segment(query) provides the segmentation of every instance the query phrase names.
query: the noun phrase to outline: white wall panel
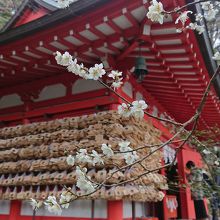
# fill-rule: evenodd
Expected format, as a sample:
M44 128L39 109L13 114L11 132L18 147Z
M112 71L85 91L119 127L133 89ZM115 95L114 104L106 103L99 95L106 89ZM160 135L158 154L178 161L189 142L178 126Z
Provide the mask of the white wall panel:
M123 201L123 218L131 218L132 216L132 205L131 201Z
M34 100L36 101L41 101L51 99L62 97L66 95L66 87L62 84L56 84L48 86L47 86L42 89L39 95L39 98L37 99Z
M144 204L140 202L135 202L135 216L138 217L143 217L144 215Z
M11 95L7 95L0 98L0 109L3 108L11 107L21 105L23 104L23 102L20 97L19 95L15 94L9 94Z
M95 200L95 208L94 217L97 218L107 218L107 201L105 200Z
M0 200L0 214L4 215L8 215L10 212L10 201L2 200Z
M81 79L77 80L74 84L72 88L72 94L77 94L85 92L93 91L98 90L102 88L104 88L100 83L94 80L90 80Z
M141 100L144 100L143 95L139 92L137 92L136 95L135 100L139 100L137 101Z
M131 84L127 82L126 81L122 87L122 91L127 95L132 98L133 98L133 90L132 92L133 89Z
M71 203L68 209L63 209L62 215L60 216L67 217L72 217L87 218L91 218L91 200L78 200ZM107 218L107 202L103 200L99 200L95 201L95 213L94 211L95 218ZM26 216L31 216L33 212L31 207L30 205L27 201L23 201L25 202L22 202L21 215ZM38 210L36 214L38 216L57 216L54 214L49 212L44 208L42 208Z

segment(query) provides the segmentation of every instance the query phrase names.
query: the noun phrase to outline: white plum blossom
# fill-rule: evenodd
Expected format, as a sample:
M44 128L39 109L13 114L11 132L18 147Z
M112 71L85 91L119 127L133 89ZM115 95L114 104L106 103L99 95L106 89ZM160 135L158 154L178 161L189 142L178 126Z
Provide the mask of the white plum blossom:
M165 196L165 194L161 191L159 191L157 197L158 201L162 201Z
M124 157L126 164L128 164L129 165L134 163L135 161L139 159L139 155L138 157L137 152L133 151L133 152L126 153L125 152Z
M149 8L149 10L147 14L147 17L153 22L160 22L158 23L163 24L164 12L163 6L161 2L156 2L158 1L154 0L152 1L152 5Z
M79 68L77 67L81 67L77 64L77 59L73 59L75 60L71 62L72 63L68 65L67 69L68 71L73 73L77 75L78 75L78 70Z
M216 17L217 12L218 14L218 10L216 9L212 9L207 11L206 12L204 15L204 16L207 21L211 21L215 19Z
M65 8L69 7L70 4L78 0L57 0L58 6L61 8Z
M72 61L73 63L72 56L67 52L66 52L63 54L62 54L58 51L57 50L55 58L57 62L57 64L64 66L68 66L71 65Z
M69 6L70 2L69 0L57 0L58 6L61 8L65 8Z
M219 161L215 161L214 164L214 165L219 166L220 162L219 164Z
M47 210L52 213L59 215L61 215L62 211L62 210L59 204L57 203L56 198L55 196L49 196L45 202L44 201L44 205L45 205Z
M135 118L142 119L144 116L144 111L142 110L135 110L137 111L133 111L132 114Z
M198 34L202 34L205 30L204 25L201 25L199 24L201 20L202 19L202 15L200 14L198 14L197 18L196 16L196 21L199 22L199 23L189 23L189 25L185 27L184 26L181 28L177 28L176 31L177 33L181 33L184 29L189 29L194 30L198 32ZM183 26L185 23L185 22L183 23L182 21ZM176 22L174 23L177 23L177 19ZM188 10L187 12L189 12Z
M205 2L201 3L202 7L202 9L206 11L211 10L212 10L214 6L213 7L213 3L212 5L210 1Z
M75 171L76 175L78 178L85 177L87 170L85 167L81 169L79 166L77 166Z
M85 79L89 79L88 69L82 64L78 65L80 64L77 64L77 60L75 58L74 60L67 68L68 71L74 73L75 75L79 75L81 77Z
M79 65L79 68L78 75L81 77L85 79L89 79L89 76L88 69L85 67L84 66L82 63Z
M103 143L101 148L102 150L104 155L108 157L112 157L114 154L113 150L111 149L111 145L104 144Z
M68 188L69 191L66 191L66 190L62 192L61 196L65 197L66 201L69 202L73 197L72 193L71 192L71 188Z
M133 101L132 103L132 107L134 111L137 110L145 110L148 106L144 100L140 100L138 101Z
M137 118L143 118L144 114L144 111L148 106L145 102L144 100L140 100L138 101L134 101L132 102L132 106L131 106L128 104L123 103L122 105L118 106L118 113L123 116L126 117L128 117L132 115Z
M95 187L91 182L89 179L89 177L86 177L87 168L86 170L86 168L82 168L81 170L81 168L77 166L76 169L76 176L78 177L76 185L80 190L86 193L90 193L94 191L95 191Z
M121 87L122 83L123 84L122 80L124 79L122 78L117 78L119 79L115 79L117 80L113 82L112 85L113 88L117 88Z
M122 76L122 72L117 71L113 70L108 74L108 77L115 79Z
M73 57L67 52L66 52L63 54L57 51L56 54L55 58L57 62L57 64L64 66L66 66L68 71L74 73L75 75L79 75L81 77L85 79L87 79L91 78L91 74L90 76L89 71L83 64L78 64L76 59L73 60Z
M77 181L76 185L79 189L85 193L91 193L95 191L95 187L94 186L90 181L85 178L87 177L81 177L77 179Z
M57 64L62 65L62 54L58 51L56 51L56 54L55 59L57 62Z
M41 201L36 201L35 199L31 198L30 201L30 205L32 206L33 210L36 210L40 208L43 204L43 202Z
M120 152L123 152L132 151L132 149L130 146L129 148L130 142L126 141L122 141L124 142L120 142L119 145L120 148L119 149Z
M218 38L217 38L214 43L213 46L214 49L218 48L220 45L220 39Z
M105 76L106 71L105 71L102 63L100 64L95 64L95 66L90 68L89 69L89 73L88 78L90 79L97 80L103 76L104 74Z
M60 202L61 207L67 209L69 206L69 202L70 204L71 200L73 197L72 193L69 191L63 191L60 197L59 204Z
M131 108L129 104L122 103L122 105L119 105L118 108L118 113L124 117L128 117L131 116Z
M69 208L70 203L66 201L66 198L62 195L61 194L59 202L62 208L67 209Z
M215 19L216 15L218 12L218 10L216 9L214 9L214 5L209 1L207 2L201 3L202 7L202 8L204 11L204 16L207 21L211 21Z
M185 29L181 28L177 28L176 31L178 33L183 33L181 32Z
M220 61L220 53L218 52L216 52L212 58L217 61Z
M198 21L202 21L203 19L203 15L201 13L197 13L199 14L196 14L196 16L195 20Z
M108 74L108 77L114 79L114 83L113 81L112 86L114 89L121 87L122 83L123 85L122 79L123 81L123 78L119 76L122 76L122 72L117 71L113 70Z
M204 26L202 25L197 25L196 24L195 29L198 33L198 34L202 34L205 30Z
M210 154L212 153L208 150L204 149L202 152L206 155Z
M133 100L131 109L132 115L133 115L137 118L143 118L144 114L144 111L148 106L145 102L144 100L139 100L141 101L134 101Z
M203 25L199 25L196 23L190 23L186 28L188 29L195 30L199 33L197 34L202 34L203 33L205 29Z
M75 163L75 158L71 155L69 155L66 159L67 164L71 166L73 166Z
M104 164L104 162L100 154L96 153L98 152L94 150L92 150L92 152L91 156L93 157L92 162L92 163L95 167L95 164Z
M181 22L183 26L184 26L186 22L189 18L188 16L189 12L191 14L194 12L190 11L186 11L182 12L176 20L175 23L176 24L180 22Z
M92 161L91 157L89 156L86 149L80 149L78 153L77 151L76 157L75 157L77 162L80 163L87 163Z
M125 160L126 164L130 165L131 164L135 162L139 157L136 152L137 151L133 151L133 150L130 146L129 148L130 142L126 141L122 141L124 142L120 142L119 145L120 146L119 150L122 154L123 152L123 157Z

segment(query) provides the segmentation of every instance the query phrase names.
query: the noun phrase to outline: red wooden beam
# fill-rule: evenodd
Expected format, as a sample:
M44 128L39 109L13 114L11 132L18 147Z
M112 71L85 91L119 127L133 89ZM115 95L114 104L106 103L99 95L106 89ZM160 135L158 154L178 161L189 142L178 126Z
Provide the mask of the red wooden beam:
M157 90L158 89L165 89L165 90L178 92L179 88L178 89L178 85L175 84L171 85L168 86L163 84L164 85L160 85L159 82L157 85L149 84L147 84L147 86L148 88Z
M134 42L130 44L124 51L124 52L117 57L117 61L119 61L126 57L127 56L138 46L138 42L136 41L132 41Z
M21 207L21 201L19 201L13 200L15 201L11 201L10 212L10 214L8 220L17 220L20 215Z
M108 201L107 212L107 220L123 220L123 201L121 200L119 201Z
M179 34L170 34L156 35L152 35L151 38L153 41L164 41L177 40L181 40L182 44L183 43L186 41L185 38L185 34L181 33L177 33Z
M170 91L166 89L158 89L148 88L146 85L146 90L150 90L148 91L152 93L155 95L159 96L160 99L160 96L166 96L168 94L176 96L178 98L181 93L183 96L182 92L178 91Z
M0 121L6 121L19 120L25 118L32 118L41 116L45 114L53 114L69 112L73 111L80 110L97 106L100 106L112 104L116 102L116 100L114 97L110 96L102 96L104 97L99 97L88 100L90 101L86 100L78 101L70 103L58 105L47 107L45 107L41 109L34 109L30 111L21 113L12 114L8 115L0 116Z
M160 85L168 86L169 87L174 85L173 82L171 82L165 81L167 82L163 81L155 80L156 81L149 79L147 80L145 80L144 83L145 86L151 85L155 86Z
M30 91L30 87L32 91L37 90L45 86L50 85L57 83L72 82L74 82L75 81L77 77L73 74L69 73L65 73L56 76L50 77L46 77L43 79L41 79L27 83L17 85L13 87L9 87L0 89L0 96L1 96L14 93L18 93L21 91L26 92Z

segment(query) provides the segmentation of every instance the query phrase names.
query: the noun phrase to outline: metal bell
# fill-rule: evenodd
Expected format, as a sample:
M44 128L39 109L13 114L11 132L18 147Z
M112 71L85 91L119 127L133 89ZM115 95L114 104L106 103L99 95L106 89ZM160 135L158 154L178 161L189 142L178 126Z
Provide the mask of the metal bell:
M145 58L140 56L141 57L137 57L135 61L135 70L134 72L138 82L142 82L145 76L148 72L146 65Z

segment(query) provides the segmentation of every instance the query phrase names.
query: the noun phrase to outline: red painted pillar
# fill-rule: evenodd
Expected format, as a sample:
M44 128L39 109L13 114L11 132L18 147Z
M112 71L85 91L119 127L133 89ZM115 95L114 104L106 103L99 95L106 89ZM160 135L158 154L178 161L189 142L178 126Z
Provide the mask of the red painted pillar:
M166 200L166 191L164 191L165 196L162 202L163 202L163 216L165 220L168 219L167 207ZM165 176L166 175L165 170L166 169L162 169L161 172L161 174ZM162 165L163 167L164 163L162 160Z
M9 219L7 220L18 220L20 215L21 207L21 201L13 200L14 201L11 201L10 212Z
M189 186L188 188L187 186L185 190L181 190L180 195L180 202L179 206L181 207L181 218L186 219L195 219L195 213L193 200L191 198L191 192ZM187 161L192 160L195 162L197 158L197 156L195 153L195 152L182 149L178 154L178 170L179 174L182 178L182 183L185 184L187 183L187 180L185 172L185 168Z
M123 201L108 201L107 214L108 220L123 220Z

